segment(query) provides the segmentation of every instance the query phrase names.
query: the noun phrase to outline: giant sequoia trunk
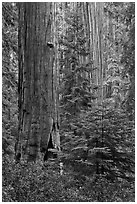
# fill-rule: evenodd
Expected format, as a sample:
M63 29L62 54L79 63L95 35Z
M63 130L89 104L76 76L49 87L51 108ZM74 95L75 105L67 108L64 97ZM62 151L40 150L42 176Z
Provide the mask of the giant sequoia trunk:
M57 101L57 95L55 92L56 88L55 79L54 65L55 51L53 44L49 43L53 40L52 29L52 3L36 3L18 3L19 11L19 36L18 40L19 54L19 82L18 86L19 96L19 134L17 138L16 145L16 159L20 159L23 141L26 141L27 152L29 161L35 161L40 151L46 152L50 140L52 144L52 148L60 148L59 134L58 130L59 126L58 124Z

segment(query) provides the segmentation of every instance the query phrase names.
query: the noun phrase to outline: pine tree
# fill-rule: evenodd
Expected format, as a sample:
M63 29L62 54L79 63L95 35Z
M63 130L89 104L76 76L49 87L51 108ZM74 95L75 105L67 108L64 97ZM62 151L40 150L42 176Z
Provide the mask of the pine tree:
M61 47L60 51L62 56L64 56L64 57L60 59L60 62L61 68L60 72L63 76L61 83L62 87L63 85L62 92L62 96L61 105L63 105L66 112L66 110L73 115L73 116L80 112L81 109L84 109L90 106L91 96L90 87L90 83L88 78L88 74L90 70L91 63L82 62L81 59L83 56L87 56L89 55L89 51L86 47L86 38L84 35L84 28L82 23L81 18L77 13L70 13L66 18L67 27L66 31L66 35L61 36L60 43Z
M69 121L70 134L64 137L63 145L66 155L66 160L73 164L75 170L80 171L85 174L91 175L97 177L99 174L107 179L117 180L118 178L130 180L134 173L134 147L132 146L134 143L134 122L129 119L127 113L120 107L124 96L124 87L128 85L129 81L122 78L122 67L120 61L120 56L117 60L117 49L114 43L117 39L115 28L114 33L111 24L109 28L112 33L109 40L106 40L111 47L109 54L107 57L107 68L105 71L106 77L101 79L104 80L102 87L106 86L107 90L103 96L104 100L100 100L95 101L95 93L93 96L94 89L97 87L88 90L90 96L85 108L79 103L82 96L86 96L85 92L81 94L81 81L76 79L78 78L77 67L79 67L81 72L85 71L86 66L82 69L79 65L80 63L76 57L80 55L77 52L77 46L80 40L80 31L82 32L83 25L79 23L78 18L75 19L74 13L72 18L67 18L68 25L67 32L70 31L69 34L63 37L64 41L61 41L62 45L64 58L61 59L62 67L61 74L62 72L64 77L63 79L64 93L61 101L65 108L69 112L69 116L74 118ZM86 88L91 88L88 78L86 78L87 86ZM78 117L74 117L75 112L79 112ZM82 47L82 46L79 46L79 53ZM83 46L85 46L85 43L83 39ZM71 65L73 61L74 66ZM75 17L78 17L77 13ZM111 20L113 20L111 15Z
M106 101L103 106L94 107L94 110L88 111L83 113L79 119L75 123L75 129L79 130L76 136L69 135L64 142L64 148L68 146L69 143L71 143L71 155L68 154L66 161L70 160L68 161L73 165L75 170L91 177L99 178L97 176L104 177L111 181L119 179L125 179L131 182L134 178L134 123L128 119L128 117L125 111L111 107L106 106Z

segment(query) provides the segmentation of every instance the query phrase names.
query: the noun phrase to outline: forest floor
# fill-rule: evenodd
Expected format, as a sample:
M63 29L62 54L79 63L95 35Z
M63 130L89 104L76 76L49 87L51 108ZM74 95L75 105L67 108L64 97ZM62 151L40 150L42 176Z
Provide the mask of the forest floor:
M97 181L92 178L81 176L72 169L67 166L63 165L63 173L61 176L60 172L59 161L49 161L44 164L40 161L39 161L34 164L28 164L24 162L16 164L15 162L8 159L3 159L3 191L2 189L3 196L3 202L99 202L135 202L134 183L129 183L125 181L113 182L111 183L104 179L103 178Z

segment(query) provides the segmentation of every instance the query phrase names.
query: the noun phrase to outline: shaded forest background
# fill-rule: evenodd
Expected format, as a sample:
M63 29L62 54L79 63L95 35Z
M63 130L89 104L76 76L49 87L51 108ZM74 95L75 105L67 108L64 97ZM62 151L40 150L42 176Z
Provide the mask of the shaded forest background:
M52 34L48 34L53 44L48 44L50 54L53 55L54 61L53 70L56 77L52 79L54 85L54 93L57 97L56 105L50 106L55 107L58 117L59 124L60 146L61 151L57 151L57 158L50 158L46 161L41 157L34 162L28 162L24 156L28 154L26 150L26 144L28 145L26 137L22 137L21 144L23 157L21 162L17 162L15 146L19 133L19 113L20 109L19 104L19 67L20 59L18 54L20 41L18 34L21 24L18 23L19 15L18 5L15 3L2 3L2 142L3 164L3 202L51 202L98 202L134 202L135 197L134 192L134 163L135 143L134 139L135 121L135 3L111 3L79 2L71 3L67 2L61 3L45 3L45 7L52 4ZM50 51L54 45L54 54Z

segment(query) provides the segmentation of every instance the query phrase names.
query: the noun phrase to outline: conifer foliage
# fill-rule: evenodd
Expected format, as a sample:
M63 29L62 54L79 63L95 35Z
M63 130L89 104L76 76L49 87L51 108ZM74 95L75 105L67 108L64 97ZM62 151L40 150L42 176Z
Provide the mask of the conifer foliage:
M128 117L123 110L99 106L93 110L86 112L81 113L79 120L75 122L75 126L73 126L76 133L75 137L70 138L72 146L70 151L71 155L67 156L70 163L74 165L74 169L82 174L93 176L94 174L96 178L96 176L101 175L107 179L112 181L119 179L125 179L131 181L134 177L134 145L133 147L134 141L134 125L133 121L129 121ZM69 142L69 137L66 137L66 142L63 144L66 148Z
M51 2L13 3L3 2L2 7L2 75L3 79L2 88L2 117L3 135L2 139L3 157L3 202L107 202L134 202L135 154L135 77L135 4L131 2L100 2Z
M130 113L127 113L125 109L122 105L122 102L125 97L124 89L130 82L122 75L123 69L120 60L122 55L117 56L117 50L121 54L122 50L113 45L113 40L107 40L107 42L110 46L112 48L107 60L106 76L103 83L104 84L110 85L110 90L104 91L103 99L100 100L96 98L94 89L92 85L92 81L90 75L93 71L93 63L88 59L88 63L82 63L87 62L86 58L91 51L86 47L86 35L84 35L84 26L79 15L73 11L73 15L70 11L70 15L66 17L65 21L67 25L65 35L62 35L60 41L60 49L61 55L60 59L61 73L61 85L63 88L61 92L61 102L63 113L68 114L69 118L62 116L63 126L67 120L66 126L68 129L63 137L62 145L64 150L64 155L62 159L73 166L75 171L92 177L98 178L99 175L104 178L110 181L125 179L128 181L134 180L134 121L129 117ZM125 4L108 4L108 18L114 18L112 22L116 24L117 29L122 33L122 29L120 28L120 24L116 20L116 16L119 15L118 11L122 13L121 8L126 8ZM116 41L118 37L116 36L117 30L114 29L114 32L111 37ZM112 11L114 11L114 15L109 16ZM108 37L104 33L104 38Z
M62 86L62 97L61 104L65 104L64 109L65 107L65 111L71 112L72 115L78 113L81 109L86 108L91 100L90 86L88 78L86 77L90 70L91 63L86 63L85 61L79 60L83 57L84 57L89 55L89 51L87 47L86 46L86 36L84 36L84 29L83 24L81 18L78 14L73 12L68 15L65 19L67 26L66 31L66 35L61 34L60 41L60 52L62 57L60 59L60 67L61 65L60 73L62 74L62 78L61 81L63 85Z
M17 9L15 4L11 3L3 2L2 7L2 60L2 111L2 120L3 142L2 140L3 146L3 153L6 154L12 154L14 153L13 146L15 136L17 133L17 121L18 123L17 114L17 78L18 74L17 57Z

